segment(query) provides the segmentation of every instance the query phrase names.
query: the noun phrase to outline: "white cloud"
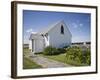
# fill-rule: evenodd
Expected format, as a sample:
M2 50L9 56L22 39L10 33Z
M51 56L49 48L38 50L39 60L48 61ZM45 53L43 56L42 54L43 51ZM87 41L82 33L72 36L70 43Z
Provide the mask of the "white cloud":
M33 30L34 29L30 29L26 30L27 33L31 33Z
M76 23L72 23L73 28L78 28L78 25Z
M25 44L29 43L29 38L31 33L35 33L33 34L37 33L31 28L30 28L26 30L24 36L24 41L23 39L24 43Z
M25 44L29 43L29 36L28 35L24 35L24 44Z
M31 27L30 29L26 30L27 34L33 33L36 34L38 32L34 31Z
M81 23L78 25L81 27L84 25Z
M81 23L72 23L73 28L78 28L83 26L83 24Z

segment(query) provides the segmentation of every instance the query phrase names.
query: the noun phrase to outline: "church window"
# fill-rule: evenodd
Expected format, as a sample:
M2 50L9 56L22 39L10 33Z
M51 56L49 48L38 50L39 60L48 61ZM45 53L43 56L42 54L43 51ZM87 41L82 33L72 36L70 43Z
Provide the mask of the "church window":
M62 24L61 27L61 34L64 34L64 28Z

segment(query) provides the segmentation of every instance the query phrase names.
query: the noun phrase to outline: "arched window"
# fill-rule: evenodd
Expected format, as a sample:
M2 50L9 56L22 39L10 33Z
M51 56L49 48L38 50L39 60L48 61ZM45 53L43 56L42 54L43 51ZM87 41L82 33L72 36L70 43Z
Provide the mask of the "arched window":
M64 28L62 24L61 27L61 34L64 34Z

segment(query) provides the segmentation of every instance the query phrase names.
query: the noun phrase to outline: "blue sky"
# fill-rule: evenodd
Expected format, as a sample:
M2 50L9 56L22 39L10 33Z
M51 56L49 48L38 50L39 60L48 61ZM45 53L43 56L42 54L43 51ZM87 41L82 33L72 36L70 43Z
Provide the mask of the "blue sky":
M57 12L39 11L27 10L23 10L23 29L24 29L23 31L24 43L28 43L30 34L33 32L37 32L46 27L49 25L53 24L59 21L64 20L65 24L69 26L68 27L70 31L72 34L72 42L77 42L90 41L91 37L91 24L90 26L91 20L91 14L87 13L80 13L64 12Z

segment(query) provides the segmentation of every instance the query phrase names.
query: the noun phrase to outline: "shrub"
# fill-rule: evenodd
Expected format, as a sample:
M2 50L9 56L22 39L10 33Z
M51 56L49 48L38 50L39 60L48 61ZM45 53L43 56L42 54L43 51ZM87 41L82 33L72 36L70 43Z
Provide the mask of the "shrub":
M72 46L74 47L69 47L66 52L66 54L67 60L71 60L75 61L79 63L81 63L81 60L82 52L81 48L80 48L76 46Z
M59 53L65 53L66 51L66 49L64 48L58 48Z
M81 65L82 63L90 65L91 63L90 51L91 50L87 49L83 51L82 50L80 47L75 46L67 48L66 55L67 60L71 61L70 60L80 63Z
M62 48L68 48L70 46L65 46Z
M54 55L59 54L59 50L58 49L51 46L49 46L45 48L43 52L44 55Z
M35 52L37 53L33 53L36 54L43 54L43 52Z
M87 54L86 59L87 57L86 62L87 64L91 65L91 53L89 49L87 49L86 54Z
M82 61L83 59L83 63L87 63L89 66L91 64L91 60L90 49L86 49L84 52L83 57Z

